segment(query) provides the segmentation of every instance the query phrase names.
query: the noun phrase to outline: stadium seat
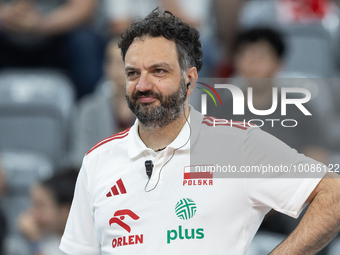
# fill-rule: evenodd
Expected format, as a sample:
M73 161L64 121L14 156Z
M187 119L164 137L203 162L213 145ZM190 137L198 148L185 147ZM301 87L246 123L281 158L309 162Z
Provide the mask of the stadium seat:
M322 78L307 74L301 73L296 73L284 72L279 75L280 86L293 86L307 88L311 93L311 105L313 106L313 110L317 112L322 125L325 129L325 132L330 151L330 156L329 163L335 164L339 164L340 156L340 128L339 130L340 120L339 116L340 110L340 106L338 98L340 94L340 78Z
M329 255L338 255L340 250L340 237L335 238L330 244L329 247Z
M332 93L332 83L333 79L329 78L321 78L314 75L309 74L300 72L281 72L277 77L277 87L293 87L304 88L308 90L311 94L310 106L313 108L309 110L311 110L312 116L315 111L314 120L319 121L320 126L323 128L326 140L325 143L329 147L334 141L334 137L332 136L334 127L330 123L334 122L335 111L334 110L334 99Z
M276 19L275 10L275 1L269 0L251 0L246 2L240 13L239 18L240 16L239 22L241 26L241 27L246 28L256 26L268 26L273 27L273 28L278 26L278 23Z
M15 232L15 221L18 215L26 209L30 203L30 196L29 192L32 185L41 180L43 180L53 175L53 164L44 156L35 152L21 151L16 151L3 151L0 153L1 163L6 181L6 185L7 189L4 197L2 203L5 215L9 222L9 229L10 233Z
M277 77L277 86L282 87L294 87L305 88L309 90L311 94L311 101L312 103L319 113L321 115L329 114L333 110L334 104L332 96L332 79L328 78L321 78L317 76L311 74L300 72L288 72L284 71L279 73Z
M0 149L29 150L35 151L46 155L53 163L57 167L61 165L66 153L68 145L68 139L67 139L71 114L74 104L74 92L71 82L62 74L53 70L16 70L11 69L0 72Z
M290 72L300 72L309 73L321 77L333 77L335 74L338 48L337 43L339 36L339 12L335 4L331 7L335 10L326 16L319 22L315 22L311 24L298 23L283 23L278 20L276 1L268 0L253 0L247 2L241 12L239 21L242 28L249 28L257 26L266 26L281 31L287 38L287 51L285 64L283 70Z
M72 145L72 150L70 154L69 161L71 165L77 168L80 168L85 153L100 140L112 135L113 129L113 121L112 111L110 107L112 100L112 96L115 92L116 89L114 84L103 79L97 86L94 92L80 99L77 103L77 110L72 118L72 137L71 141ZM95 133L93 127L95 124L96 129Z
M331 91L333 98L333 111L334 115L332 117L332 121L327 124L330 128L330 135L332 138L332 147L333 153L331 157L330 163L337 164L339 164L340 160L340 127L339 129L340 123L340 104L339 100L340 90L340 79L338 78L332 78L334 79L329 79L331 82Z
M279 244L287 237L285 235L269 232L262 231L257 233L251 243L247 251L246 255L257 255L268 254Z
M327 30L320 26L309 26L296 26L286 27L285 31L289 37L287 37L288 45L287 54L284 69L291 72L294 71L310 73L320 77L330 78L335 74L336 64L333 51L331 46L332 42L330 35Z
M20 235L16 227L16 222L20 214L27 210L30 205L30 187L35 183L51 176L53 172L53 167L51 162L44 156L34 152L22 151L4 151L0 153L1 162L4 174L6 180L7 188L5 195L1 201L5 217L7 221L7 235L4 246L5 250L5 254L9 255L30 254L25 252L27 245L24 239Z

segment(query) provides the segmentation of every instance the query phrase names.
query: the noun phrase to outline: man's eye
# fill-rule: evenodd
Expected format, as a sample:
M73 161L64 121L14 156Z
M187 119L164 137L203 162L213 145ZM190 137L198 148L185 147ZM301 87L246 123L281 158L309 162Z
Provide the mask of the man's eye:
M132 77L132 76L136 75L136 71L129 71L127 74L128 77Z
M163 69L155 69L155 73L161 74L166 72L165 71L164 69Z

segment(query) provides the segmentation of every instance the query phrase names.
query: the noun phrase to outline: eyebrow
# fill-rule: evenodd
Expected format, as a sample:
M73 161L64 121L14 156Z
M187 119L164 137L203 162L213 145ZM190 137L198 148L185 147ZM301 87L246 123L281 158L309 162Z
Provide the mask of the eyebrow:
M140 69L132 67L126 67L125 69L125 73L127 73L127 72L132 70L133 71L140 70Z
M154 64L147 68L149 69L161 67L169 69L171 72L173 69L168 63L164 62L162 62ZM132 71L130 70L135 71L141 70L139 68L131 67L129 67L129 66L125 68L125 72Z
M157 63L149 67L152 68L163 67L169 69L169 70L173 70L173 68L171 68L171 67L168 63L164 62L159 62L161 63Z

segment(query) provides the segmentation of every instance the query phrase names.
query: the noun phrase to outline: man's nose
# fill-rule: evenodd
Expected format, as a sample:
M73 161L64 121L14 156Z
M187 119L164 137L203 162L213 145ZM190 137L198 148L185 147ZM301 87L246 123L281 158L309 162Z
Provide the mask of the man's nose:
M150 78L147 73L142 73L140 76L140 78L136 86L136 88L137 90L142 92L147 91L149 91L153 89L153 84Z

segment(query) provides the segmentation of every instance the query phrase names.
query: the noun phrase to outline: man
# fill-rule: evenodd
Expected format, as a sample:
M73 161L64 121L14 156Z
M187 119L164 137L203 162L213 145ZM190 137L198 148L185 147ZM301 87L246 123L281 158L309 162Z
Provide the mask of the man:
M78 104L77 118L73 118L76 132L74 132L74 142L73 161L76 166L80 166L84 155L91 147L104 138L124 130L131 126L135 120L135 115L131 112L126 103L125 96L125 74L124 63L121 57L117 39L113 39L106 45L105 58L103 66L105 76L102 83L97 87L101 89L101 92L93 93L81 99Z
M285 59L286 46L284 38L279 31L266 27L253 27L251 28L242 30L237 34L234 50L234 65L237 76L237 78L227 83L239 85L243 90L246 102L250 96L247 91L250 87L252 90L251 97L254 108L258 110L265 110L270 109L272 105L273 89L279 84L284 87L296 82L302 83L303 79L278 78ZM328 157L328 153L326 145L325 128L319 123L323 123L313 105L314 101L303 104L312 114L312 116L306 116L294 105L287 105L287 114L283 117L281 114L281 92L278 93L278 97L277 108L273 113L263 116L252 113L247 106L243 115L233 115L232 111L233 107L233 101L230 94L227 90L220 90L219 94L223 99L223 106L215 107L212 102L208 102L208 114L220 118L231 119L235 121L240 121L244 120L249 121L262 120L264 124L261 127L261 129L276 137L299 152L307 156L323 163L327 162ZM267 214L261 225L256 241L252 246L256 248L256 242L259 244L262 239L258 238L263 236L263 241L268 243L268 236L273 236L273 232L283 234L278 236L276 243L268 247L268 252L295 229L300 221L277 212L273 210ZM298 124L292 128L282 126L278 120L273 126L267 119L277 120L288 119L296 120Z
M248 100L247 88L252 87L252 100L254 108L260 110L270 109L272 102L272 91L280 82L282 87L289 86L299 79L279 78L285 58L286 46L283 35L274 29L266 27L254 27L239 32L235 44L235 70L238 76L242 78L244 95ZM328 161L327 141L325 133L326 128L321 125L322 121L318 113L313 108L313 101L303 105L312 113L312 116L306 116L294 105L289 105L286 116L281 116L281 93L278 93L278 107L272 114L261 116L252 113L246 107L244 115L240 116L227 114L226 108L231 100L223 100L228 104L219 108L213 107L219 110L219 114L211 114L213 116L236 120L244 119L248 120L255 119L261 119L265 124L260 128L273 135L291 147L311 158L324 163ZM266 215L260 230L274 231L288 236L297 226L298 221L279 213L272 212ZM272 126L265 119L283 119L293 119L297 121L298 125L292 128L288 128L281 125L278 122Z
M18 229L28 242L30 247L30 255L48 255L52 254L57 255L61 255L65 254L58 249L60 237L63 234L73 197L78 171L72 168L59 171L50 178L34 185L30 189L31 205L28 210L21 214L17 222Z
M286 47L283 36L277 31L266 27L254 27L252 28L243 30L238 33L234 49L234 64L237 77L227 82L231 84L236 84L243 89L243 93L245 96L245 101L248 102L248 88L252 88L251 97L253 107L258 110L267 110L272 107L273 89L280 85L284 87L292 87L292 84L297 83L299 79L287 78L280 78L280 72L282 68L285 56ZM224 89L218 91L221 98L223 98L223 106L215 107L211 99L207 101L207 114L218 118L231 119L237 121L262 120L263 122L261 129L273 135L301 153L318 161L325 163L328 159L328 153L326 148L327 140L322 123L320 115L315 109L315 102L309 102L303 105L312 113L312 116L306 116L294 105L288 105L286 114L284 119L292 119L297 121L298 125L293 128L289 128L282 126L278 120L282 119L281 110L281 95L279 87L277 107L272 113L261 116L250 111L248 107L246 107L243 115L233 115L233 101L230 91ZM289 93L288 98L301 96ZM201 100L190 104L197 107ZM268 119L277 120L272 124ZM255 124L262 125L259 121ZM314 135L314 139L309 138Z
M192 93L202 64L201 60L202 55L198 32L169 13L155 10L143 20L133 24L122 36L120 44L126 72L126 97L130 108L138 118L132 128L105 139L92 148L85 157L78 179L74 199L60 248L68 254L244 254L264 215L273 207L279 211L297 217L306 201L311 204L299 227L271 254L313 254L327 244L339 230L340 215L339 210L340 184L338 179L302 178L283 179L277 178L213 178L210 172L192 172L187 170L194 166L191 158L197 158L197 151L204 150L209 157L202 155L198 167L217 162L228 163L240 169L242 165L263 164L317 164L319 163L297 153L281 142L256 128L221 126L213 127L210 118L205 118L188 105L187 96ZM217 144L222 146L218 153L210 153ZM216 157L216 161L211 161L210 156Z

